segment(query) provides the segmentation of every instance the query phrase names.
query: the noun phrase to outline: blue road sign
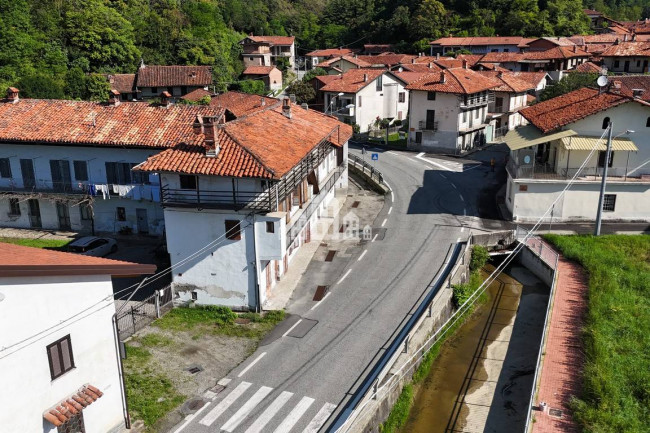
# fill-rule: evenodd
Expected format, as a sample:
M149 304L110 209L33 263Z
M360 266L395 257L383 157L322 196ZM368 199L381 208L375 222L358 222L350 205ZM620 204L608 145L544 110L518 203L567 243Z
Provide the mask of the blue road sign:
M374 161L378 160L379 156L379 154L377 153L372 153L372 160Z

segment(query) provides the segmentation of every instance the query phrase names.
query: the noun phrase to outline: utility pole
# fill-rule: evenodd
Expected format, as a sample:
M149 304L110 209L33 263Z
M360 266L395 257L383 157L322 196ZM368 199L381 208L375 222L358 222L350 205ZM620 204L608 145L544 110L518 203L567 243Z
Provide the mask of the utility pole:
M601 224L603 208L604 197L608 170L609 162L611 154L612 138L613 128L613 124L610 120L609 125L608 138L607 143L606 154L604 164L603 174L601 184L597 213L595 230L594 235L599 237L601 229Z

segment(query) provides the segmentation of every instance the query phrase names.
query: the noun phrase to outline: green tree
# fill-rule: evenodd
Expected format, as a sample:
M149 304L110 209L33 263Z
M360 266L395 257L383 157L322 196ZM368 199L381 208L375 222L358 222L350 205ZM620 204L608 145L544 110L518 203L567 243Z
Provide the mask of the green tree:
M415 12L410 21L410 33L413 38L417 40L424 38L436 39L442 35L442 30L444 27L446 12L444 5L436 0L423 0Z
M587 86L592 87L596 86L596 81L599 75L590 73L582 73L572 72L564 76L564 78L555 84L546 87L540 94L540 101L544 101L570 92Z
M65 96L63 87L63 83L46 74L38 73L33 73L35 74L26 75L21 78L17 84L17 86L20 90L22 95L26 98L45 99L63 99Z
M316 95L314 88L309 84L305 82L301 81L295 81L286 88L285 92L288 94L294 94L296 97L297 104L308 103L315 99Z
M85 83L86 87L86 92L85 99L92 101L103 102L108 100L110 92L110 84L104 75L98 74L91 74L86 77Z
M238 90L246 93L262 95L266 94L266 88L264 82L260 80L243 80L233 85L233 90Z
M65 93L68 98L75 99L81 99L85 98L87 94L86 75L80 67L73 67L67 72L65 82Z
M307 72L303 77L302 81L307 82L308 82L312 79L317 76L320 76L327 75L327 71L325 69L318 67L315 68Z

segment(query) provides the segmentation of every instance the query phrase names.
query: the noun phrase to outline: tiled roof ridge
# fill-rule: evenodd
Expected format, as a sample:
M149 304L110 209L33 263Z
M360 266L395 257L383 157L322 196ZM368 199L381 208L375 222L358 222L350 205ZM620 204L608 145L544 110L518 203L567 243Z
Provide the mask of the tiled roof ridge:
M458 83L465 93L468 93L469 91L468 89L462 82L455 73L455 71L459 68L452 68L445 70L451 73L451 74Z

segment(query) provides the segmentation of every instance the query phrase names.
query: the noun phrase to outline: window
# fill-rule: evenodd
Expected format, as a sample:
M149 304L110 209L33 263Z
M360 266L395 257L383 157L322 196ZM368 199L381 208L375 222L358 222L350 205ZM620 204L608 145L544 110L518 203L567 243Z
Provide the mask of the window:
M481 109L476 109L474 113L475 113L475 119L478 119L479 118L480 110Z
M503 97L496 97L495 100L495 111L498 112L502 112L503 108Z
M125 208L123 207L117 207L116 210L116 215L117 221L126 221L126 215Z
M181 94L184 95L188 93L188 91L187 86L181 86Z
M504 48L503 51L504 52L509 52L509 49L508 48Z
M92 219L93 216L92 209L89 205L79 205L81 221L82 220L87 221Z
M68 421L57 428L57 433L86 433L85 428L83 416L83 412L79 412L78 414L71 417Z
M9 158L0 158L0 177L3 178L11 178L12 176Z
M157 94L158 93L158 89L157 87L153 87L152 86L151 91L153 94Z
M462 115L463 123L467 122L467 111L463 111Z
M609 125L610 121L610 119L609 117L605 117L603 120L602 125L602 129L607 129Z
M230 240L240 240L241 236L240 221L238 220L225 220L225 224L226 238Z
M132 183L131 169L135 164L131 163L111 162L105 162L106 171L106 175L107 183L112 184L127 185Z
M19 200L15 198L10 198L9 201L9 215L17 216L21 215L20 205L19 204Z
M132 181L133 184L148 184L150 183L149 178L149 173L136 171L132 171L131 173Z
M358 96L358 107L361 108L362 106L362 96Z
M88 177L87 162L85 161L73 161L75 180L80 181L88 181Z
M436 92L427 92L427 100L434 101L436 100Z
M606 151L600 151L598 157L598 167L602 167L603 169L606 156ZM611 152L607 167L612 167L613 160L614 156L614 152Z
M196 190L197 188L197 178L196 176L188 175L181 175L179 176L180 180L180 188L183 189L189 189Z
M616 194L605 194L604 196L603 207L603 211L612 212L616 211L615 210L616 198Z
M426 129L429 130L435 130L435 110L427 110L426 115Z
M382 91L383 87L383 75L381 75L377 77L376 82L376 90L378 91Z
M267 221L266 224L266 232L269 233L274 233L275 231L275 225L273 221Z
M404 103L405 101L405 92L399 92L399 97L398 101L401 103Z
M620 66L620 62L619 60L615 60L614 63L614 68L619 68Z
M498 49L491 49L491 52L498 52Z
M650 127L650 117L648 117L646 121L646 127Z
M46 347L52 380L56 379L74 368L74 362L71 344L70 335L68 335L51 344Z

